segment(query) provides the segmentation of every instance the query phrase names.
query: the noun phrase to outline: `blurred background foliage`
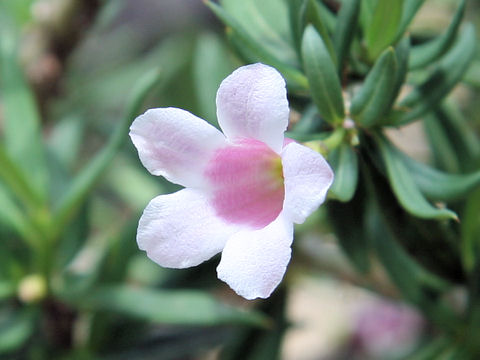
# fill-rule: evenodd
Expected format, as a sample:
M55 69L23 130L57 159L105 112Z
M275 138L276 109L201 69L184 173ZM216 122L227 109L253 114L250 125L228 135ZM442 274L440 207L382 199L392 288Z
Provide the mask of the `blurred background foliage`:
M436 0L223 0L218 3L187 0L0 0L0 358L15 359L472 359L480 358L480 155L479 128L480 50L476 47L480 9L478 1ZM327 203L306 224L297 227L292 262L282 285L268 300L244 302L215 277L216 258L192 270L161 269L136 248L135 235L138 218L150 198L177 190L176 186L150 175L141 165L126 133L133 118L149 107L175 106L186 109L216 125L215 94L221 80L240 65L260 61L276 67L287 80L292 113L288 135L326 155L337 175Z

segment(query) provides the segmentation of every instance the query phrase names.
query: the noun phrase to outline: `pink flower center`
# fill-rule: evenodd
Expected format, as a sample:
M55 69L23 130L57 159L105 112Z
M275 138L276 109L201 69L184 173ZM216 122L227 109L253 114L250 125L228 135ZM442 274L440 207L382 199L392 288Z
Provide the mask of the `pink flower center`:
M284 185L281 158L263 142L251 139L243 139L231 145L217 150L210 161L205 174L213 187L213 205L216 211L217 215L231 223L248 225L254 228L262 228L274 220L282 210L284 197Z

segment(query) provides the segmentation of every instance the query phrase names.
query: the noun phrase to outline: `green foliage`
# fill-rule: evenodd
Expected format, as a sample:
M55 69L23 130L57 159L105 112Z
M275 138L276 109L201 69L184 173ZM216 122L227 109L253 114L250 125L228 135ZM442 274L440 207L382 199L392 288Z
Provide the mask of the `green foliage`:
M476 31L472 24L463 24L467 0L457 2L448 25L432 34L409 27L422 6L430 6L423 0L284 0L206 1L205 5L226 27L226 40L212 29L153 36L143 44L127 26L122 26L126 2L98 2L98 16L88 28L81 43L68 31L68 21L59 27L44 24L32 0L0 1L0 358L48 359L133 358L139 359L197 357L206 349L219 348L224 359L272 359L280 357L281 345L290 320L285 316L291 280L289 276L270 299L238 307L225 290L214 288L215 265L210 261L195 269L178 272L158 267L138 251L135 239L138 216L150 198L179 189L165 180L153 178L142 168L131 146L126 146L130 122L147 106L180 106L216 125L215 92L223 78L244 62L264 62L278 69L286 79L293 120L287 135L324 154L336 174L324 212L298 230L296 243L301 243L304 232L314 236L328 228L355 270L353 278L373 278L370 290L387 293L375 276L380 266L394 288L394 295L418 309L431 325L422 346L411 354L411 359L476 359L480 354L476 338L480 329L480 162L479 119L474 107L478 93L460 99L451 93L454 88L478 87L479 64ZM49 32L56 46L47 47L49 52L61 51L58 88L44 90L32 72L27 32L30 27ZM422 124L427 139L430 163L411 157L394 145L386 131L414 122ZM31 286L22 292L32 275L47 287L43 290ZM460 289L466 301L452 304L452 293ZM294 248L292 267L303 268Z

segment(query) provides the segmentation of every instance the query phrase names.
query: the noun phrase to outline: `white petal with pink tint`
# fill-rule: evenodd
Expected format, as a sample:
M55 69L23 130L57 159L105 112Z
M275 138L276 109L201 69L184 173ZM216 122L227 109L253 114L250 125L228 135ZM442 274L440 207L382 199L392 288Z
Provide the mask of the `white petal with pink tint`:
M253 231L243 231L235 233L228 241L222 253L222 257L217 270L218 277L225 282L240 295L247 299L262 298L267 298L282 280L291 256L291 245L293 237L293 224L280 215L277 219L264 228Z
M205 121L184 110L173 108L164 108L162 109L152 109L135 119L130 129L130 136L138 151L140 159L145 167L154 175L160 175L175 183L191 187L200 187L204 184L202 175L206 164L214 151L225 144L225 138L223 134Z
M218 216L231 223L248 225L253 228L261 228L275 220L282 210L284 198L284 187L280 156L261 141L250 139L244 139L236 143L228 145L216 151L206 169L205 175L209 181L212 197L212 204Z
M233 140L237 138L251 138L259 140L265 143L279 154L282 148L284 133L288 124L289 110L284 79L273 67L258 63L241 67L235 71L222 82L218 91L216 100L218 121L223 131L228 138Z
M285 188L285 198L283 207L283 211L294 223L303 223L308 216L319 207L319 206L325 199L326 194L333 181L333 173L330 167L326 161L321 155L309 148L296 143L291 143L284 148L281 156L282 159Z
M207 198L197 190L189 189L184 189L175 193L156 197L148 204L139 222L137 234L137 241L140 249L146 251L149 258L164 267L177 268L184 268L197 265L207 260L222 250L227 240L239 227L227 224L217 217Z

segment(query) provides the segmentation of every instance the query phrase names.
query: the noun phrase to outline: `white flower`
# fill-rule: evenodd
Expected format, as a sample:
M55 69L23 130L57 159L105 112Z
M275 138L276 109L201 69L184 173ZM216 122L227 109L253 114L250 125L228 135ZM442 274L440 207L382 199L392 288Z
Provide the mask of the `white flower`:
M147 206L139 222L137 240L140 249L145 250L150 258L161 266L173 268L185 268L198 265L221 251L223 256L217 269L218 276L240 295L248 299L268 297L281 281L290 260L293 235L293 223L301 223L322 203L333 180L333 173L323 157L309 148L283 138L288 123L289 111L284 80L274 68L259 63L239 68L223 81L217 93L217 117L224 134L203 120L184 110L173 108L152 109L135 119L130 129L130 136L138 151L143 164L152 174L163 176L170 181L187 187L175 193L156 197Z

